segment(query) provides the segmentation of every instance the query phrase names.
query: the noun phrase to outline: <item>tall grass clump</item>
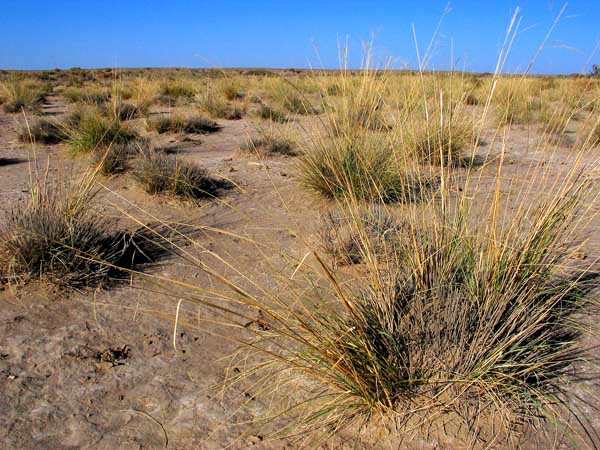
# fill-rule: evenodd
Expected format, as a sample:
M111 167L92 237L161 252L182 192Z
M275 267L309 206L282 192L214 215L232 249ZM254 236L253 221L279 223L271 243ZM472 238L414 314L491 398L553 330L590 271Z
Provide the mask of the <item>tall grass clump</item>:
M114 233L114 224L103 217L93 207L94 191L88 175L78 186L66 187L39 178L34 182L28 199L6 212L5 218L0 225L0 279L4 282L15 283L35 279L41 279L64 288L79 289L98 286L116 276L131 255L134 246L131 239L125 233Z
M286 123L288 120L288 116L279 110L272 107L266 104L262 104L258 111L258 116L263 119L279 123Z
M92 105L101 105L110 100L110 92L106 89L95 87L69 87L62 92L62 96L70 103L74 103Z
M459 164L463 158L463 152L470 149L474 143L475 131L474 124L464 115L458 111L435 111L424 117L417 116L406 129L402 146L419 161L427 163L448 166Z
M536 114L539 109L539 101L533 98L532 94L528 88L529 84L524 78L514 80L504 79L499 82L492 99L496 107L496 117L498 125L512 124L519 125L532 123L537 118Z
M70 131L70 136L69 143L73 154L84 153L88 153L97 149L103 149L112 144L125 144L137 140L140 136L135 130L123 124L118 119L106 117L96 110L88 110L81 113L81 115L77 118L78 122Z
M159 93L162 97L166 99L170 99L170 101L175 102L180 99L185 99L189 100L193 98L196 94L196 89L194 85L189 81L182 79L175 79L173 80L168 80L163 83L160 88Z
M332 101L336 106L327 110L319 126L303 148L300 167L301 171L301 183L307 188L327 198L338 198L351 195L361 200L372 202L408 202L417 200L430 185L431 180L417 176L416 160L398 151L399 136L395 133L391 133L388 124L382 120L382 111L386 106L383 100L383 93L386 88L385 74L374 71L366 70L356 77L352 77L344 73L340 74L338 83L343 87Z
M25 110L29 111L38 107L51 92L51 88L41 83L31 80L21 80L17 79L11 80L0 83L0 97L2 100L4 113L16 113Z

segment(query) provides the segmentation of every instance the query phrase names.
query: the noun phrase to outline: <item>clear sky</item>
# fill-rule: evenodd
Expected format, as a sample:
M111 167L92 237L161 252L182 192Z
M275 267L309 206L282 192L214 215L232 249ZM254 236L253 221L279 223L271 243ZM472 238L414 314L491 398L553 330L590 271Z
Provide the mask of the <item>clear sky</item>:
M350 35L351 51L356 65L361 53L360 42L374 36L378 56L394 56L394 67L415 67L417 61L412 29L414 23L420 48L426 48L448 3L440 0L190 0L1 0L0 17L0 68L22 69L161 66L212 67L338 67L338 39ZM492 72L512 13L518 5L522 12L521 28L506 68L513 71L524 69L565 2L552 0L456 0L450 3L451 11L443 19L430 68L449 69L452 60L459 69ZM587 70L586 62L600 63L600 51L590 60L600 36L600 0L571 0L563 17L533 68L536 73L569 73Z

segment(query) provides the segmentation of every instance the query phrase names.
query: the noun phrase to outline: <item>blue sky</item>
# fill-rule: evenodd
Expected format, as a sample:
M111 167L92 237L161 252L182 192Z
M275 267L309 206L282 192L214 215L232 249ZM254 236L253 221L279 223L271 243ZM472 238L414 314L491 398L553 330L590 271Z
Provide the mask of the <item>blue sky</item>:
M422 50L426 47L448 3L444 0L379 0L323 0L319 1L253 0L2 0L0 11L0 68L28 69L90 67L180 66L193 67L337 67L338 39L349 36L353 64L358 64L361 52L360 42L374 37L377 57L393 56L394 67L415 67L417 58L411 26L415 25L418 43ZM523 20L506 68L515 72L525 68L564 3L551 0L496 1L488 0L454 0L449 14L444 16L430 68L448 69L453 62L460 69L476 71L493 71L506 28L516 7L521 7ZM536 73L569 73L587 70L586 62L600 63L600 51L589 61L600 37L600 0L571 0L566 12L533 68Z

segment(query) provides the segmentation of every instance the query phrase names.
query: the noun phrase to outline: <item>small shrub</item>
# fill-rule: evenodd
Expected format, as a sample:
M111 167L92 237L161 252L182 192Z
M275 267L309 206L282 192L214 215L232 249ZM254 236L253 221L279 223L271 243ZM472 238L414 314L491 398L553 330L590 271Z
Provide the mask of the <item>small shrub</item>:
M211 177L206 169L178 159L172 156L157 152L148 152L142 157L138 159L132 173L147 193L154 194L164 193L187 199L195 199L219 196L220 191L228 185Z

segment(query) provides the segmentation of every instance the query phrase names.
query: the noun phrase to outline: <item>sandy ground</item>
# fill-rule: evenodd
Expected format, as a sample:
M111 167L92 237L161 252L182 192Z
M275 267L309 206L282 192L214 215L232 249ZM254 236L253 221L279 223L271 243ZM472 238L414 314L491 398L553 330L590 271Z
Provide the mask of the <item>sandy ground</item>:
M237 422L251 421L267 411L266 401L238 384L224 390L219 387L232 365L222 358L236 350L236 344L214 335L215 330L230 333L233 338L243 330L228 331L218 324L209 329L200 319L197 327L180 326L173 332L178 299L157 291L151 281L138 276L130 282L109 290L66 294L34 283L20 289L0 291L0 441L5 449L137 449L298 448L294 441L269 441L259 426L232 426ZM267 259L236 235L268 243L282 252L302 258L317 224L318 213L328 205L301 189L295 181L294 159L282 157L261 161L239 158L233 153L255 128L253 119L221 121L222 131L187 142L174 135L154 138L159 144L172 146L181 157L199 163L238 185L221 199L195 205L146 195L128 175L106 181L106 189L100 193L100 203L107 214L117 217L122 226L131 226L116 209L122 209L147 221L148 214L162 220L172 220L207 228L193 236L204 248L189 247L190 253L208 249L231 258L246 274L269 283L265 275L272 264L289 273L295 269L275 252ZM15 129L20 116L0 114L0 158L11 158L0 169L0 205L10 207L28 194L30 147L16 142ZM507 171L526 174L533 163L545 165L546 156L533 150L535 139L526 128L513 132L509 146ZM177 256L170 256L146 269L150 274L198 283L210 283L196 268ZM51 174L70 176L87 164L84 158L71 160L63 146L38 146L36 154L43 168L48 155L52 157ZM322 448L382 448L382 443L369 438L357 443L342 435ZM584 259L600 255L596 220L587 227ZM402 448L447 448L454 443L443 439L431 445L415 437ZM190 318L215 314L199 306L183 304L180 312ZM45 113L61 113L65 109L59 99L53 98ZM570 158L565 148L564 159Z

